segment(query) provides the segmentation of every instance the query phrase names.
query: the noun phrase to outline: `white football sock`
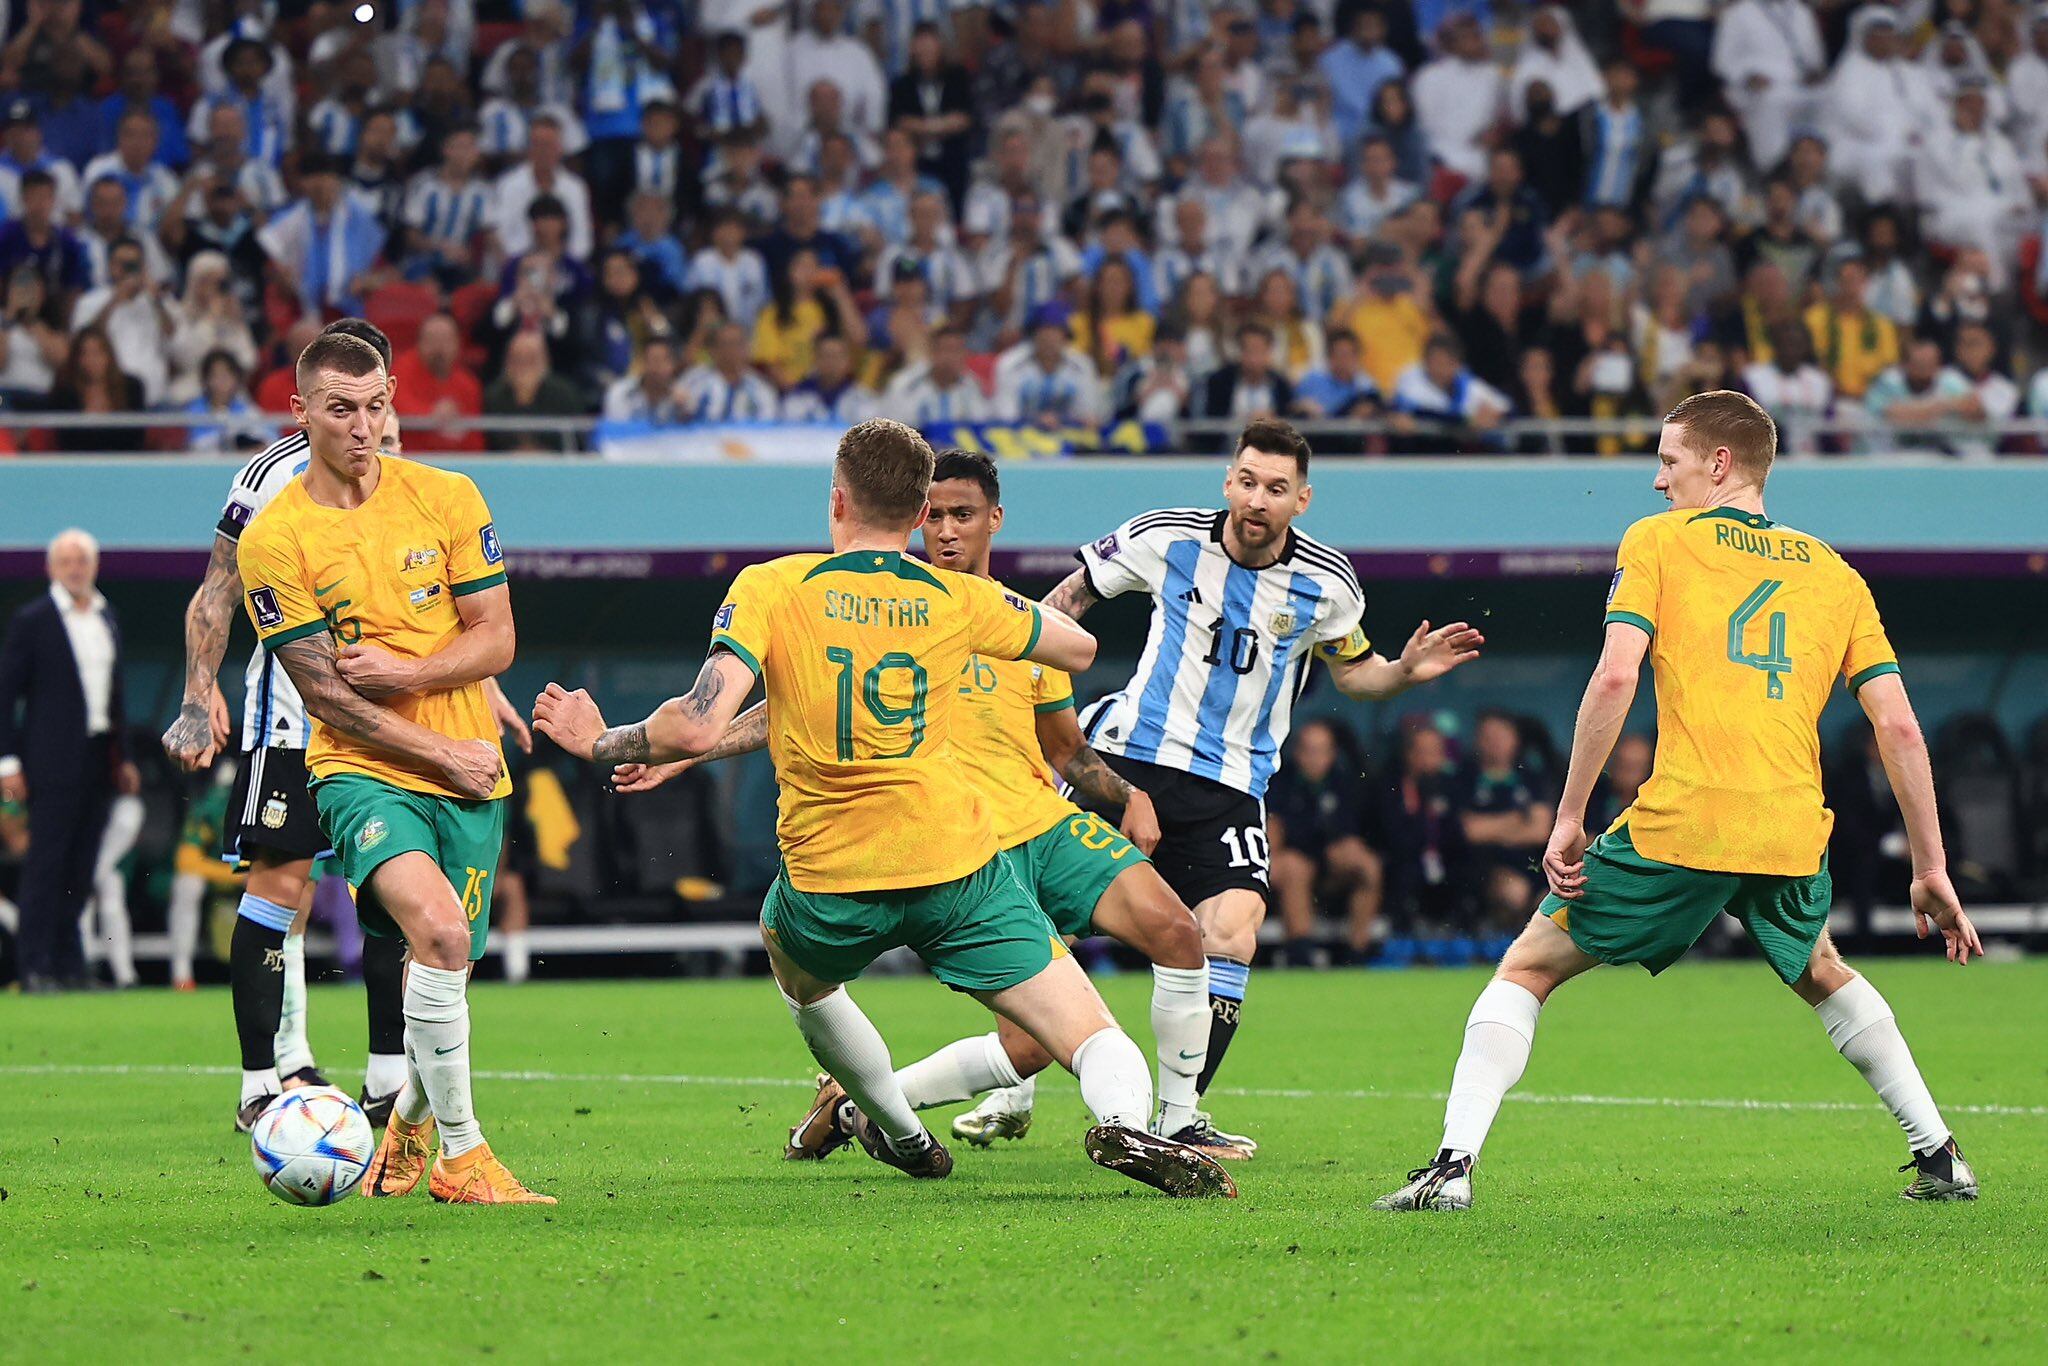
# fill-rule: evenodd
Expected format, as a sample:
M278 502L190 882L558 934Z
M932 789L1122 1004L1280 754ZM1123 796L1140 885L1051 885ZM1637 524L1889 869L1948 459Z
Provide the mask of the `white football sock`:
M523 931L503 933L501 954L505 980L510 983L520 983L529 979L531 961L527 935Z
M1941 1146L1950 1135L1884 997L1866 980L1859 975L1814 1007L1833 1044L1874 1090L1904 1130L1914 1153L1923 1153Z
M1159 1115L1158 1132L1170 1136L1191 1123L1197 1099L1196 1082L1205 1065L1212 1014L1209 998L1209 972L1206 964L1193 970L1153 966L1154 986L1151 1004L1151 1021L1157 1050Z
M408 1052L418 1083L439 1126L443 1158L453 1158L484 1143L472 1102L469 1047L470 1023L466 997L467 971L435 968L414 961L409 967L404 1000Z
M967 1100L993 1089L1018 1085L1021 1080L1002 1045L998 1034L993 1032L956 1041L931 1055L899 1070L895 1076L909 1105L914 1111Z
M364 1078L364 1090L373 1098L387 1096L401 1089L408 1079L408 1064L404 1054L369 1053L367 1057Z
M899 1085L884 1039L843 987L818 1001L804 1006L784 996L801 1033L821 1068L839 1082L856 1104L898 1150L915 1149L926 1134Z
M1020 1084L990 1092L977 1109L983 1112L997 1112L1020 1116L1032 1114L1035 1103L1036 1076L1023 1079Z
M306 1035L306 983L303 933L288 933L283 940L283 986L279 1025L274 1037L273 1050L280 1076L288 1076L301 1069L314 1066L314 1057Z
M242 1072L240 1096L238 1104L244 1104L258 1096L279 1094L281 1087L275 1068L246 1070Z
M1541 1003L1525 988L1504 980L1494 980L1481 993L1468 1017L1463 1046L1455 1070L1446 1107L1444 1135L1440 1146L1455 1155L1477 1157L1508 1090L1521 1078L1529 1058Z
M1119 1028L1111 1025L1090 1036L1074 1051L1072 1069L1078 1079L1083 1100L1099 1123L1116 1124L1143 1131L1152 1113L1150 1071L1138 1046Z
M182 873L174 876L168 906L168 934L170 945L171 979L174 984L192 981L194 977L194 961L207 883L197 874Z

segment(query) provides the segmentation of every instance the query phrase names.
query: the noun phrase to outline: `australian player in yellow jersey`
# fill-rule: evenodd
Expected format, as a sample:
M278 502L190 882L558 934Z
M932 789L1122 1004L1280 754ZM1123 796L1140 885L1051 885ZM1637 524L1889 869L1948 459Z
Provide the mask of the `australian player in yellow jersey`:
M356 337L328 334L314 341L299 357L293 411L308 436L310 463L247 525L237 553L247 609L263 645L281 661L314 721L306 762L320 821L352 887L366 931L404 937L411 957L404 990L407 1077L362 1188L368 1197L408 1195L426 1174L435 1199L457 1203L554 1203L522 1186L494 1156L477 1123L471 1093L467 980L487 934L490 881L500 853L509 780L483 684L511 663L516 636L497 534L485 503L468 477L384 455L377 447L390 390L376 349Z
M1777 444L1773 420L1746 395L1716 390L1684 399L1666 418L1655 485L1672 509L1634 524L1623 537L1608 604L1603 649L1579 711L1569 768L1543 865L1551 890L1472 1008L1450 1090L1440 1151L1375 1209L1468 1209L1473 1165L1506 1093L1524 1073L1540 1008L1556 986L1601 963L1640 963L1656 974L1678 960L1724 911L1739 920L1778 976L1816 1011L1833 1044L1866 1080L1905 1130L1911 1150L1909 1200L1975 1199L1978 1184L1942 1118L1882 995L1843 962L1825 929L1833 894L1825 854L1833 817L1823 803L1817 722L1839 677L1869 717L1908 832L1914 872L1909 894L1921 937L1938 928L1950 960L1963 965L1983 949L1948 877L1927 750L1869 588L1836 552L1813 534L1771 521L1762 496ZM1654 667L1659 733L1652 774L1633 803L1590 845L1583 822L1590 794L1624 724L1646 655Z
M766 738L781 789L777 832L783 866L762 907L762 934L776 979L813 1057L847 1094L836 1117L873 1157L922 1178L947 1176L952 1158L925 1129L903 1093L881 1036L843 987L885 950L907 944L940 979L1014 1021L1075 1074L1097 1121L1084 1142L1091 1160L1175 1195L1234 1195L1234 1184L1213 1158L1147 1132L1152 1086L1141 1051L1116 1024L999 844L988 801L961 761L961 732L969 724L956 683L977 656L1074 670L1093 661L1095 639L1073 623L977 576L930 567L904 554L910 536L926 517L935 458L921 435L882 419L851 427L838 445L828 509L833 553L790 556L742 571L714 618L710 653L693 689L636 725L608 729L589 695L551 685L536 701L535 726L571 753L603 765L663 763L707 754L722 740L759 674L773 723Z
M1197 922L1146 857L1161 835L1148 797L1111 771L1080 734L1071 679L1056 667L975 654L950 686L959 701L954 748L990 807L998 842L1061 935L1107 934L1143 954L1155 965L1151 1016L1157 1051L1158 1112L1152 1131L1230 1159L1248 1156L1240 1149L1211 1143L1194 1129L1195 1083L1204 1066L1210 1017L1207 967ZM991 581L991 541L1003 522L999 474L986 455L950 449L937 457L922 540L931 564ZM1051 1058L1017 1026L1003 1020L995 1033L965 1038L899 1070L898 1080L913 1108L921 1110L963 1101L997 1088L1027 1085ZM766 703L742 713L708 755L670 765L624 765L612 775L619 792L648 791L697 763L761 749L768 743ZM788 1157L819 1159L848 1141L837 1118L842 1091L828 1079L806 1119L793 1130ZM982 1146L1029 1131L1030 1100L986 1118L977 1111L954 1119L953 1134ZM1121 830L1059 794L1048 774L1056 771L1091 808L1121 813Z

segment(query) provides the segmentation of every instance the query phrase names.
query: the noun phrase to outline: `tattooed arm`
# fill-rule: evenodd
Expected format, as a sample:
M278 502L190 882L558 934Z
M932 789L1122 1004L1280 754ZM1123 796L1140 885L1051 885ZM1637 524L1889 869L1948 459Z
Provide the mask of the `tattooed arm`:
M1149 856L1162 837L1156 814L1149 796L1115 773L1085 741L1072 707L1037 714L1036 727L1042 753L1053 770L1066 779L1077 803L1102 811L1122 810L1121 832Z
M209 768L217 752L226 744L231 730L225 702L218 687L217 676L226 648L241 588L237 560L237 542L217 533L205 575L190 601L185 614L186 665L183 698L178 717L161 737L167 755L187 773Z
M720 743L755 681L753 670L727 649L713 649L689 694L663 702L644 722L609 729L587 690L568 691L551 682L535 702L534 727L573 755L609 767L633 763L661 763L706 755Z
M1055 609L1077 621L1100 600L1091 587L1086 569L1077 569L1042 599L1042 605Z
M454 740L407 719L357 693L341 675L333 642L326 632L318 632L278 648L276 657L302 696L309 713L327 727L371 747L439 771L454 788L473 799L485 799L494 790L502 771L502 758L495 744L482 740Z
M616 793L629 794L650 791L698 765L764 749L767 745L768 727L767 704L765 700L744 711L728 726L723 736L713 748L700 756L659 764L628 762L615 765L612 775L612 788Z

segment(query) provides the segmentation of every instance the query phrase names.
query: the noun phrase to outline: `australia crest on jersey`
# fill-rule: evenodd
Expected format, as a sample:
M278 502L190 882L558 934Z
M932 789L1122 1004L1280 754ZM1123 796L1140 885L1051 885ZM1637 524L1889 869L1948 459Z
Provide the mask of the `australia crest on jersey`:
M401 572L407 572L432 565L439 559L440 549L432 547L409 549L406 553Z

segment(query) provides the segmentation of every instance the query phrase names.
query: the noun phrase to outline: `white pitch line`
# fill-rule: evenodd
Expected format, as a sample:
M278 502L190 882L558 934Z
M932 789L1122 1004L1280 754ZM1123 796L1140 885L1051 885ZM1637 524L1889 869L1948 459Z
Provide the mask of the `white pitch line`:
M1733 1098L1645 1097L1514 1092L1505 1099L1523 1104L1623 1108L1659 1108L1814 1113L1866 1113L1878 1107L1871 1103ZM795 1077L726 1076L691 1074L573 1073L540 1070L478 1070L471 1074L479 1080L539 1083L811 1088L814 1083ZM0 1064L0 1076L239 1076L238 1068L213 1065L111 1064ZM1245 1098L1303 1100L1442 1102L1448 1098L1443 1091L1396 1091L1361 1089L1247 1088L1216 1088L1211 1094ZM1978 1105L1943 1105L1947 1112L1978 1116L2048 1118L2048 1106Z

